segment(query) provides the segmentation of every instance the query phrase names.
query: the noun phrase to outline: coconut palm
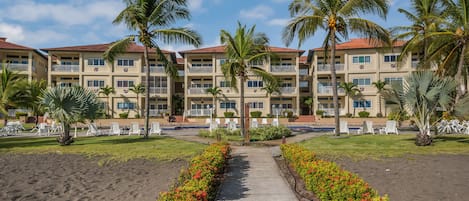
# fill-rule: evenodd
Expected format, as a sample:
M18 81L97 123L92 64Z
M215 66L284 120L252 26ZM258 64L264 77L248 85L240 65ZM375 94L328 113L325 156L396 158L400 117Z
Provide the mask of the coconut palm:
M2 68L2 72L0 76L0 113L2 113L4 117L4 126L7 123L8 109L11 108L15 107L20 99L16 97L18 97L20 84L24 78L18 74L9 70L7 66L3 64Z
M360 90L359 90L357 85L351 82L342 82L339 84L339 88L345 89L344 90L345 95L348 97L349 101L351 97L356 96L359 92L360 94ZM347 107L347 115L351 115L350 112L350 107Z
M145 84L149 83L150 72L148 55L150 50L154 50L159 60L164 64L166 73L171 77L177 77L177 68L171 64L160 48L160 43L172 43L191 44L197 47L201 44L201 37L195 32L187 28L168 28L179 19L189 19L190 16L186 0L125 0L126 6L118 15L113 22L115 24L125 24L131 31L137 31L138 34L130 35L121 40L114 42L104 54L105 59L112 62L118 55L126 51L129 46L136 39L145 46L144 51L144 62L147 67L145 74ZM149 130L149 108L150 104L149 97L150 97L149 90L146 90L145 97L145 127L144 138L148 138Z
M349 33L354 33L365 37L376 43L382 43L383 41L390 45L389 32L377 24L367 19L359 18L360 14L376 14L380 17L385 18L389 5L387 0L350 0L346 1L342 0L294 0L289 6L290 14L292 18L283 31L283 37L284 41L287 46L292 42L295 36L298 36L298 41L300 45L308 38L314 36L317 31L321 29L327 32L323 44L325 53L330 49L330 60L331 78L333 93L335 124L336 135L340 135L339 112L339 105L337 89L336 69L335 68L336 43L342 39L348 39Z
M107 103L105 104L107 104L106 117L108 117L108 119L111 115L109 113L110 108L113 108L109 106L109 97L111 94L115 94L116 92L114 87L106 85L105 87L101 87L99 92L98 93L98 94L102 94L106 96Z
M312 115L313 113L313 105L314 101L313 97L305 97L303 101L303 103L309 107L309 114Z
M18 106L21 107L30 109L35 116L36 118L35 123L38 124L39 119L39 115L43 113L44 109L40 102L43 92L47 87L47 83L44 79L39 81L33 80L29 82L25 79L20 85L20 89L18 101Z
M216 100L217 96L222 95L222 91L219 87L215 86L211 88L207 88L206 91L208 94L212 95L212 103L214 107L216 104Z
M250 67L250 63L254 61L259 61L268 59L269 55L270 55L268 46L269 40L264 33L255 33L255 26L248 28L244 25L241 25L238 21L238 26L233 36L228 32L221 29L220 36L221 43L226 46L225 49L227 60L227 62L222 65L222 71L226 80L230 81L232 87L236 89L238 80L240 84L240 116L241 124L240 122L242 136L245 136L245 125L244 91L244 86L248 77L248 73L252 73L260 77L265 81L270 81L274 79L272 75L260 68L256 67Z
M277 93L277 94L281 95L281 91L280 88L281 82L279 78L275 77L274 78L273 80L267 80L264 82L264 86L260 89L263 90L266 92L266 96L268 97L272 95L273 93Z
M383 116L382 115L381 102L382 104L382 93L385 89L386 83L384 81L378 80L377 81L372 83L372 84L377 90L377 94L379 95L378 99L379 97L379 113L376 115L379 117Z
M139 103L140 103L139 95L144 93L145 91L145 87L140 83L138 84L137 84L131 87L129 90L136 94L137 106L137 111L142 111L140 109ZM137 112L138 116L141 116L140 113L141 112Z
M73 139L70 135L70 125L77 122L82 122L86 119L90 119L92 121L97 118L100 103L95 93L89 89L85 89L82 87L77 86L75 87L56 87L45 90L41 99L41 103L52 118L62 122L65 130L57 138L58 143L61 145L69 145L73 143Z
M432 139L430 133L431 124L430 123L430 119L437 109L437 108L446 109L450 107L453 102L453 93L455 92L457 84L451 77L441 77L430 71L423 71L419 72L413 72L406 80L402 88L402 92L400 97L404 105L405 110L411 115L416 125L419 129L415 143L416 145L421 146L431 145Z

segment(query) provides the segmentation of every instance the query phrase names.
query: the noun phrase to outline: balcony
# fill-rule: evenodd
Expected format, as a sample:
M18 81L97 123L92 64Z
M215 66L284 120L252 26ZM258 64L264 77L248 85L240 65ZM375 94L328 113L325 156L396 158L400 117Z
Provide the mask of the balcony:
M150 87L149 89L149 93L152 94L167 94L168 89L166 88L168 87Z
M211 112L211 109L192 109L187 111L187 116L210 116Z
M207 89L209 88L189 88L188 90L188 94L192 95L193 94L207 94Z
M295 66L291 65L271 65L271 72L277 73L280 72L295 72Z
M413 68L417 68L418 67L419 61L412 61L411 64L412 69Z
M164 67L150 67L150 73L165 73L165 71ZM146 73L147 68L145 66L142 71L142 73Z
M332 95L333 92L332 87L333 86L325 86L323 87L318 87L317 92L319 94L328 94ZM344 90L345 89L339 88L337 90L339 94L344 93L345 93Z
M296 91L296 87L281 87L279 88L281 93L282 94L294 94Z
M152 117L162 116L166 113L168 113L168 110L166 109L150 109L149 112L149 116Z
M335 116L335 109L333 108L320 108L317 110L321 110L324 111L324 116ZM346 114L346 113L344 108L340 108L339 111L339 115L342 116Z
M1 63L0 70L1 68L1 67L6 66L9 70L16 71L27 71L28 69L28 64L12 63Z
M213 71L213 67L191 67L190 69L189 67L189 72L192 73L212 73Z
M317 71L320 72L326 71L330 71L331 67L331 65L329 64L318 64ZM343 71L344 69L344 64L335 64L335 67L336 71Z
M79 65L52 65L52 72L79 72Z

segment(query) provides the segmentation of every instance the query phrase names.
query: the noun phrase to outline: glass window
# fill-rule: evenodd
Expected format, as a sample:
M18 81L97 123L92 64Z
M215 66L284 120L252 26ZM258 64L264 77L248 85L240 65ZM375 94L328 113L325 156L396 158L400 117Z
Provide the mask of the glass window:
M120 66L133 67L134 65L134 60L132 59L118 59L118 66Z
M371 101L369 100L354 100L353 105L354 108L371 108Z
M231 87L231 85L230 81L220 81L220 87Z
M98 58L91 58L89 59L88 60L88 65L91 66L104 66L105 64L105 63L104 59Z
M236 107L236 102L229 101L231 102L221 102L220 104L220 108L228 109L232 108L230 109L235 109Z
M384 78L384 82L387 84L393 85L391 84L397 84L402 85L403 81L402 78L398 77L399 78Z
M126 80L121 80L117 81L117 87L125 88L129 88L134 86L134 81Z
M352 58L352 62L355 64L363 64L367 63L365 64L371 63L371 57L369 56L353 56Z
M356 85L361 86L367 86L371 85L371 79L369 78L360 78L358 79L353 79L353 83Z
M396 62L398 57L398 55L385 55L384 58L384 62Z
M249 80L248 83L248 88L254 88L263 87L263 81L253 80Z
M135 103L129 102L118 102L117 104L117 108L120 109L135 109Z

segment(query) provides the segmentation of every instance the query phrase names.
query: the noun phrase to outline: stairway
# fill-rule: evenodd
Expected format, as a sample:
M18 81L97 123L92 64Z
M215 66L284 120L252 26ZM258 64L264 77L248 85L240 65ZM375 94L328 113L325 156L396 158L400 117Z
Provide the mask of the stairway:
M301 122L310 123L315 121L315 116L313 115L301 115L294 121L297 122Z
M184 122L184 119L182 115L178 115L180 116L176 115L175 118L175 122L179 122L180 123Z

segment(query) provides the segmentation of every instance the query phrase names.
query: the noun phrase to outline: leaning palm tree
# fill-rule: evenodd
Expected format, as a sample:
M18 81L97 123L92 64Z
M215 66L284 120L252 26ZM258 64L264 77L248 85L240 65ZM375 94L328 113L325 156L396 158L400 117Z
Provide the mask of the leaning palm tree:
M7 123L8 109L12 108L17 105L17 104L20 99L16 97L18 97L20 84L24 78L18 74L14 72L10 71L6 65L3 65L0 77L0 113L2 113L4 117L4 126Z
M416 125L419 129L415 143L416 145L421 146L431 145L432 141L430 130L431 128L430 120L438 108L445 110L449 108L453 102L453 97L457 84L451 77L440 77L434 73L429 71L422 71L420 72L413 72L406 80L402 88L401 98L404 104L405 109L412 117Z
M195 32L187 28L168 28L179 19L189 19L190 16L186 0L125 0L126 6L118 15L113 22L115 24L125 24L131 31L137 31L137 34L128 36L121 40L114 42L104 54L105 59L112 62L118 55L126 51L129 46L136 39L145 46L144 51L144 62L146 67L145 78L145 82L148 86L150 74L149 61L148 55L150 50L154 50L159 60L164 64L166 73L171 77L177 77L177 68L171 64L160 48L159 43L174 43L191 44L197 47L201 44L201 37ZM146 90L145 97L145 127L144 138L148 138L149 130L149 108L150 104L149 97L150 97L149 90Z
M212 95L212 103L214 107L216 104L216 100L217 96L222 95L222 91L223 92L219 87L215 86L211 88L207 88L206 91L208 94Z
M131 91L136 94L137 104L137 111L142 111L141 110L139 105L140 101L140 97L139 95L144 93L145 91L145 87L140 83L136 85L135 85L129 89ZM141 112L137 112L138 116L141 116L140 113Z
M69 145L73 142L73 138L70 134L70 125L77 122L82 122L86 119L93 120L97 118L100 103L96 95L93 91L76 86L78 87L57 87L44 90L43 96L41 99L41 103L52 118L61 122L64 126L64 131L57 138L58 143L61 145Z
M29 82L25 79L20 85L20 89L18 102L18 106L21 107L30 109L33 114L36 118L35 123L38 124L40 114L43 114L44 110L44 107L40 104L39 104L44 91L47 87L47 83L44 79L39 81L33 80Z
M106 85L105 87L101 87L98 93L99 95L102 94L106 96L107 104L106 102L107 107L106 112L106 116L108 119L111 115L109 113L110 108L113 108L109 106L109 97L111 94L115 94L116 92L114 87Z
M386 83L384 81L380 80L377 81L372 83L372 84L377 90L377 94L379 95L378 99L379 97L379 114L378 112L377 117L382 117L382 111L381 107L382 99L381 101L382 97L382 93L385 89Z
M367 19L359 18L360 14L378 14L379 17L385 18L389 5L387 0L350 0L346 1L342 0L294 0L289 6L290 14L292 18L283 31L283 37L284 41L287 46L292 42L296 35L300 45L308 38L314 36L317 31L321 29L325 30L327 34L324 40L323 46L326 53L330 47L330 62L331 78L333 93L333 98L335 122L335 127L336 135L340 135L339 112L339 105L337 89L337 82L335 65L336 45L339 38L348 39L349 33L354 33L363 36L377 43L382 41L390 43L389 35L388 31L377 24Z
M244 86L248 77L248 73L252 73L260 77L266 81L271 81L274 79L272 75L261 68L255 67L250 67L250 63L254 61L259 61L268 59L270 53L268 45L269 40L264 33L255 33L255 26L248 28L244 25L238 22L238 26L233 36L228 32L221 29L220 36L221 43L226 46L225 47L227 62L222 65L222 71L226 80L230 81L232 87L236 89L238 81L239 79L240 87L240 118L241 133L243 137L246 137L245 132L245 125L244 91Z
M351 97L356 96L360 91L357 85L351 82L341 82L338 87L344 89L344 91L345 95L348 97L349 101ZM351 106L347 107L347 116L351 116L350 111L350 107Z

